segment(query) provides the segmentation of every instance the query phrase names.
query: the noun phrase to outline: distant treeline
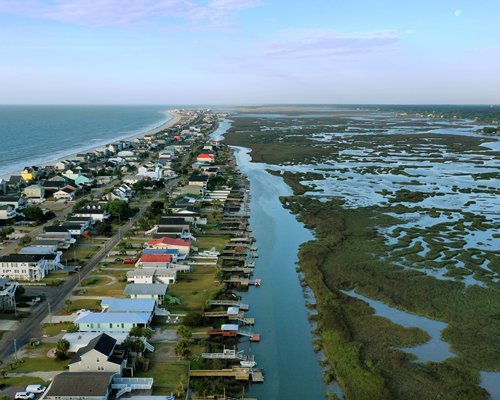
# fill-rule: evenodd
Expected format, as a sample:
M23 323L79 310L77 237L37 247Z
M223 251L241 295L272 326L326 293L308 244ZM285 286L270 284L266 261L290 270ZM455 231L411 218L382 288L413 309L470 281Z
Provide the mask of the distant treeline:
M476 120L478 122L496 124L500 124L500 106L498 105L491 106L481 105L378 105L369 107L384 111L413 114L432 115L436 117L447 118L455 118Z

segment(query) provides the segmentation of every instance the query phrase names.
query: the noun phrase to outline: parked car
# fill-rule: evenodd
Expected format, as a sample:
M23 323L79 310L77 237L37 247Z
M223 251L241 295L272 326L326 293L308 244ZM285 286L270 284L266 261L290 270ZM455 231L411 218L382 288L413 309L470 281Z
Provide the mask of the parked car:
M46 389L46 387L42 385L28 385L25 390L26 392L37 393L43 393Z
M115 260L113 261L117 262L121 262L125 261L121 258L115 258Z
M122 263L127 264L133 264L137 263L138 259L136 258L128 258L122 261L124 262Z
M17 392L15 395L15 399L21 399L30 400L35 398L35 394L34 393L26 392Z

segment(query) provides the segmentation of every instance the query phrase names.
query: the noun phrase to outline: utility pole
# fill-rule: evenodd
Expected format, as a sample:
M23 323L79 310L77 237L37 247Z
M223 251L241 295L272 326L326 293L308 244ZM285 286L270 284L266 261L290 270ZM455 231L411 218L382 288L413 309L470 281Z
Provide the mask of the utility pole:
M49 319L49 323L52 324L52 318L51 311L50 300L48 300L48 305Z
M18 359L17 354L17 339L14 339L14 358L17 362Z

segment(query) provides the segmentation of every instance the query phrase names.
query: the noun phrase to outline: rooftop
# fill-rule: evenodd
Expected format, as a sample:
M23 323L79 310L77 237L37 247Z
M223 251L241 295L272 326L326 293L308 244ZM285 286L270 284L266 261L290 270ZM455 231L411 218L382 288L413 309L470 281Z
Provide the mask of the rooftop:
M103 299L101 302L101 306L103 309L106 308L108 313L109 312L153 312L155 308L155 299L126 299L111 298L107 299Z
M131 283L126 286L123 293L126 295L165 295L169 286L166 284L152 283L154 284Z
M186 241L178 239L174 239L166 237L162 237L162 238L154 240L149 241L148 244L151 245L162 245L160 244L167 245L172 245L188 247L191 245L191 242Z
M76 318L75 323L131 323L148 324L150 319L151 315L150 313L143 313L121 312L104 313L100 312L83 312Z
M172 260L172 256L168 254L143 254L141 258L140 257L140 262L145 263L145 262L149 262L154 263L154 262L161 263L170 263Z
M64 372L55 376L45 396L58 397L66 397L70 396L82 398L104 397L108 392L114 373L100 372Z

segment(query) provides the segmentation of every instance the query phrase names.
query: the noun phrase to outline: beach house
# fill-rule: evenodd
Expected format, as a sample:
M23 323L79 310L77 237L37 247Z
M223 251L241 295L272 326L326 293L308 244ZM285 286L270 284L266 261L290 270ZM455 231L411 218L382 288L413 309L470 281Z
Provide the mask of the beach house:
M19 285L17 282L13 282L10 278L0 278L0 310L4 311L7 310L11 310L15 308L15 294L17 289Z
M172 284L176 282L177 269L173 268L139 268L127 272L127 281L131 283L142 284L150 284L157 283Z
M15 210L19 210L23 209L26 205L25 199L19 196L0 196L0 206L4 206L8 205L12 206Z
M168 287L168 285L163 283L162 284L158 283L147 284L137 283L129 283L125 288L123 293L133 299L155 299L157 306L163 303Z
M12 205L0 205L0 220L9 220L14 218L18 215L16 211Z
M122 349L117 348L117 340L105 333L102 333L90 341L86 346L79 349L74 355L69 365L69 372L108 372L115 373L122 375L123 371L127 364L127 353Z
M202 153L197 156L197 161L203 163L214 164L215 162L215 157L213 154L207 153Z
M44 400L74 400L78 399L99 400L108 400L111 396L113 376L117 373L109 372L62 372L54 377L44 396Z
M143 254L137 262L136 265L137 268L168 268L172 261L172 256L168 254Z
M191 245L191 242L178 239L174 239L166 237L161 238L152 240L147 242L147 248L166 249L177 249L180 253L185 254L189 254Z
M32 281L40 281L46 276L48 269L47 261L44 255L14 254L4 256L0 257L0 277L7 277L15 280Z
M106 220L111 216L109 212L105 210L103 205L98 203L87 203L83 208L79 210L74 212L73 215L77 217L92 217L93 220L102 222Z
M131 329L135 327L148 327L153 316L149 313L119 312L93 312L85 311L80 313L78 317L74 321L77 326L79 331L84 332L130 332Z
M53 193L53 195L54 199L59 200L65 200L70 201L74 200L74 199L76 195L76 189L67 186Z
M26 198L37 200L41 200L44 199L45 195L45 187L39 184L32 184L34 185L30 185L23 189L23 193Z

